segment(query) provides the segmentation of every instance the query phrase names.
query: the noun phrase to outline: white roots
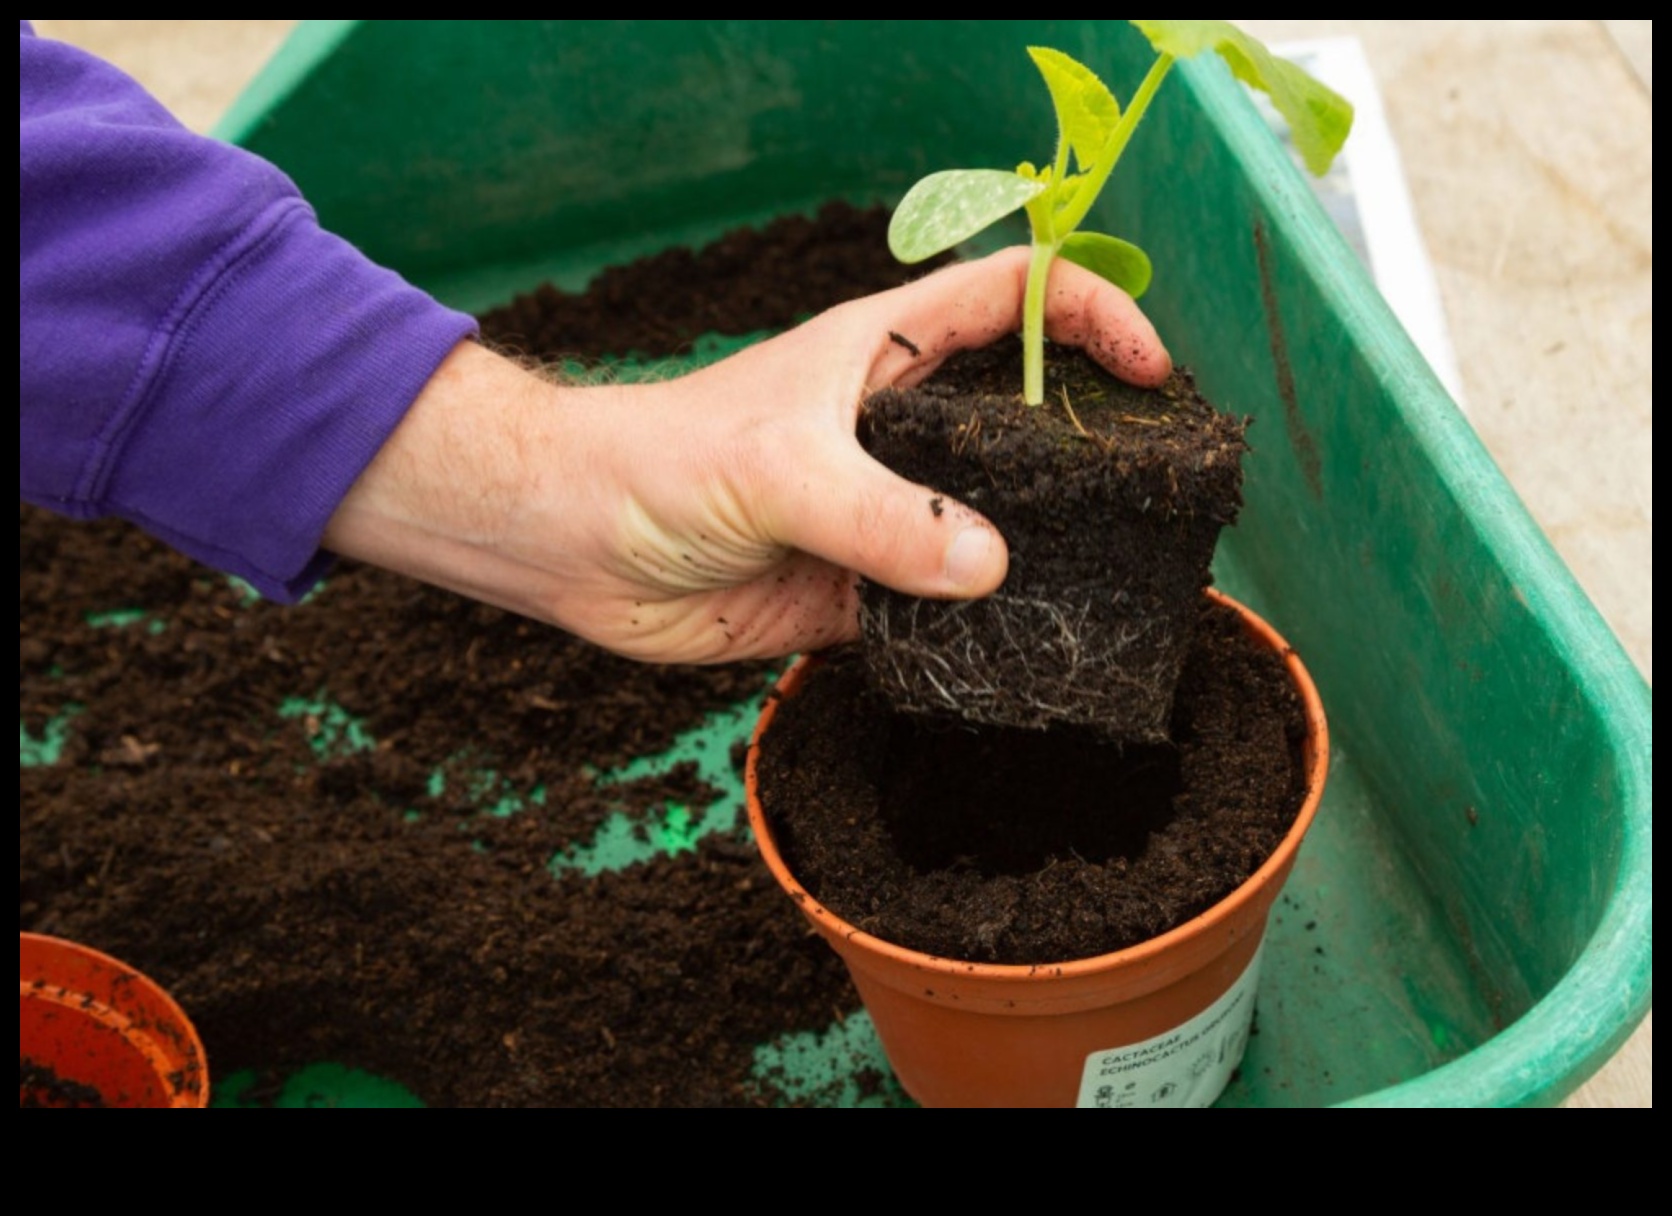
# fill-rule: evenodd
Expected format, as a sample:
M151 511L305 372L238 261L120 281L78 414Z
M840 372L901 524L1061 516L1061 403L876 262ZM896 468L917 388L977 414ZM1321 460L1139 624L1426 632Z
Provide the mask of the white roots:
M1037 729L1064 722L1091 726L1112 737L1138 741L1163 740L1191 623L1133 611L1113 618L1092 616L1089 602L1071 610L1058 603L999 594L978 601L932 601L869 589L862 598L861 625L866 662L878 687L902 712L956 716L972 722Z

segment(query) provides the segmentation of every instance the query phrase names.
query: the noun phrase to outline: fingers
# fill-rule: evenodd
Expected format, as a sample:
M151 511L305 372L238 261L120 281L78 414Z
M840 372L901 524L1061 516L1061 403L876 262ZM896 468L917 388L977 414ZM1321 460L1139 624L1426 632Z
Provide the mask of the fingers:
M816 456L803 452L780 475L772 534L783 542L906 593L943 598L977 597L995 590L1008 572L1008 550L995 528L973 510L894 475L850 442L822 445ZM874 351L866 389L919 383L954 351L983 346L1020 329L1030 250L1016 247L977 261L951 266L914 283L826 314L824 321L848 327L850 337ZM1171 359L1153 327L1128 294L1098 276L1060 258L1053 265L1046 295L1046 332L1055 342L1083 347L1114 374L1139 385L1159 385L1171 372Z
M873 366L872 389L893 385L911 386L924 379L954 351L981 347L1019 330L1028 261L1027 250L1016 247L974 262L953 264L899 289L876 296L865 302L887 310L887 340ZM863 322L874 327L878 319L870 316ZM865 335L876 341L874 328Z
M1030 250L1018 246L976 261L949 266L911 284L867 301L889 309L885 333L875 335L879 348L868 387L911 386L923 380L953 351L980 347L1020 330ZM1046 334L1054 342L1082 347L1116 376L1138 385L1155 387L1171 373L1171 360L1152 324L1128 294L1093 273L1058 257L1052 265L1046 296Z
M893 474L851 441L803 454L793 467L779 468L779 484L767 496L774 505L773 534L787 544L907 594L938 598L971 598L989 594L1001 584L1008 570L1008 549L995 527L969 507Z
M1047 288L1046 334L1055 343L1082 348L1118 378L1143 387L1155 387L1166 381L1172 370L1171 358L1150 321L1129 294L1092 272L1059 258L1053 264Z

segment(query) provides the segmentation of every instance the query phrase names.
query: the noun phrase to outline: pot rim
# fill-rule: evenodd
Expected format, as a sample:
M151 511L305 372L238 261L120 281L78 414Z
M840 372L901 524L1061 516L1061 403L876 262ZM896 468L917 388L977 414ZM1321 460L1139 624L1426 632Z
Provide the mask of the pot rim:
M804 678L821 660L817 654L802 655L779 679L768 698L751 737L745 772L746 801L750 825L762 856L774 876L808 916L848 942L901 965L934 974L1003 982L1035 979L1041 975L1070 979L1149 965L1158 957L1212 935L1271 883L1287 871L1320 806L1330 760L1327 720L1315 685L1297 653L1271 625L1244 604L1209 586L1206 596L1237 611L1247 631L1281 656L1303 707L1307 731L1303 752L1308 792L1287 834L1260 867L1244 882L1208 910L1165 933L1119 951L1073 960L1027 964L998 964L951 959L913 950L867 933L820 903L791 873L780 854L760 804L758 789L759 744L783 697L792 694Z
M145 973L104 952L75 940L20 930L20 1001L34 1001L73 1012L79 1019L117 1037L152 1070L169 1106L190 1108L207 1106L209 1092L206 1053L195 1025L167 989Z

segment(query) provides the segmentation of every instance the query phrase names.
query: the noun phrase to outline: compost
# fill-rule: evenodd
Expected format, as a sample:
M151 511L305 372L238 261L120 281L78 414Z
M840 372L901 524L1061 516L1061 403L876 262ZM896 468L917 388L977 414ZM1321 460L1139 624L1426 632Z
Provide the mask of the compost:
M823 1030L860 1008L844 970L773 883L742 830L705 837L692 850L597 874L551 869L623 811L648 833L668 804L701 807L715 796L691 764L650 779L601 783L598 775L665 749L708 714L757 696L776 672L766 664L697 668L631 664L557 631L371 568L343 564L311 602L291 609L266 603L118 522L77 523L20 508L20 929L71 937L121 958L165 985L198 1025L216 1079L249 1069L267 1080L314 1061L334 1061L397 1081L432 1106L772 1106L820 1099L782 1089L757 1064L756 1048L791 1032ZM579 297L547 287L483 318L485 338L536 357L592 360L628 352L677 356L702 333L779 329L838 301L899 284L906 273L886 255L886 215L834 205L820 214L605 272Z
M1118 744L1090 728L970 728L942 717L899 713L873 681L859 645L827 653L796 695L783 699L759 749L760 798L786 864L809 893L842 918L876 937L944 959L1035 965L1086 958L1126 948L1170 930L1226 897L1274 853L1304 801L1304 717L1280 656L1251 643L1233 609L1204 602L1193 628L1165 742Z
M107 1106L104 1095L95 1087L66 1079L50 1066L26 1056L20 1056L20 1108L56 1108L82 1109L103 1108Z

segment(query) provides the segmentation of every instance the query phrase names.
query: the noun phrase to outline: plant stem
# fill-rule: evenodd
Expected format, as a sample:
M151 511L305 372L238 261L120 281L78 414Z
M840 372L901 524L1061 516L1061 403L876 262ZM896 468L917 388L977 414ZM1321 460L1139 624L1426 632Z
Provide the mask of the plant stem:
M1036 233L1032 249L1023 306L1024 382L1024 402L1029 405L1043 405L1044 399L1043 352L1043 324L1046 286L1051 265L1060 247L1060 242L1049 240L1041 241Z
M1152 65L1069 204L1059 212L1053 210L1051 199L1066 170L1067 140L1060 135L1051 189L1026 204L1033 240L1023 308L1024 378L1024 402L1032 406L1044 404L1043 323L1046 287L1051 264L1060 250L1063 238L1075 231L1090 209L1172 65L1175 57L1162 53Z
M1098 197L1108 177L1155 94L1174 62L1174 56L1164 53L1159 55L1127 106L1109 140L1070 203L1055 219L1055 231L1064 234L1074 231L1083 220Z

